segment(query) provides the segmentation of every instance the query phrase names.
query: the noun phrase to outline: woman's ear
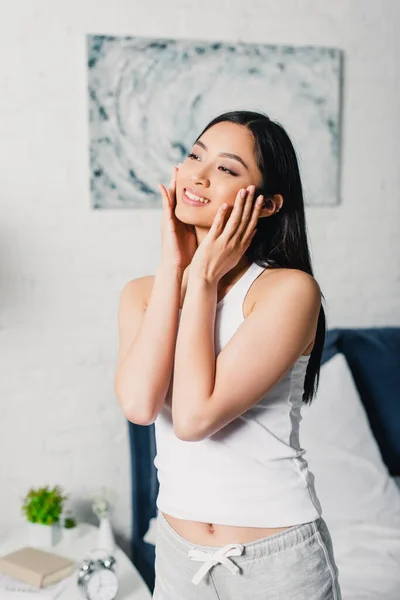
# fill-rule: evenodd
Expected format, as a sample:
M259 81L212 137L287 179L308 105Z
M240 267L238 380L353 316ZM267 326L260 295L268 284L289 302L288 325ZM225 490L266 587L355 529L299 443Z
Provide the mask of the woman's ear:
M264 198L264 202L260 212L259 217L269 217L279 212L283 204L283 196L280 194L275 194L273 195L268 195Z

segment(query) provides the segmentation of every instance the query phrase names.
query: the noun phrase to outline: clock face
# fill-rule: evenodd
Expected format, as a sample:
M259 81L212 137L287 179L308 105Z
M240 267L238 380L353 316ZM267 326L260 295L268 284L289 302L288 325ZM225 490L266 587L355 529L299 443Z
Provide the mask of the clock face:
M92 573L89 580L87 581L86 586L87 595L89 600L112 600L116 597L118 590L118 583L116 575L114 572L105 568Z

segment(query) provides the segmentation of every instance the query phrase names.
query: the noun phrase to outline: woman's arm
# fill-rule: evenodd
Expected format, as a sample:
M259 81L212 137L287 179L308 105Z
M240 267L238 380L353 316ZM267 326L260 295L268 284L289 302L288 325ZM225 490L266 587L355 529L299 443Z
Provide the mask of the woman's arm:
M193 431L193 421L202 415L204 404L211 396L215 385L216 364L214 344L214 336L217 296L217 282L209 283L195 272L189 275L188 283L181 315L176 345L173 387L172 396L172 416L175 434L181 439L189 440L189 432Z
M207 282L194 272L190 275L180 322L176 346L173 388L172 412L175 435L185 441L200 441L212 435L259 402L293 365L312 340L316 329L321 301L320 287L312 276L299 270L279 269L268 278L251 312L217 356L214 350L214 328L217 292L216 284Z
M114 383L114 390L125 417L134 423L142 425L149 425L154 421L162 407L168 390L172 371L178 325L178 320L183 272L180 268L160 265L155 275L152 292L147 307L138 291L137 280L126 285L121 294L118 320L120 341L119 358Z

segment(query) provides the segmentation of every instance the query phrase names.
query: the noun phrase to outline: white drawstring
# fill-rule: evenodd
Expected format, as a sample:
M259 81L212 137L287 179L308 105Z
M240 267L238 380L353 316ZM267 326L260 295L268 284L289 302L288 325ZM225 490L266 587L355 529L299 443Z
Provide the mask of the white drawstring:
M228 558L231 556L239 556L243 553L244 545L240 544L228 544L214 553L206 552L196 549L190 550L188 554L191 560L204 561L205 563L193 577L192 582L197 585L209 570L218 563L224 564L233 574L237 575L240 570L241 569Z

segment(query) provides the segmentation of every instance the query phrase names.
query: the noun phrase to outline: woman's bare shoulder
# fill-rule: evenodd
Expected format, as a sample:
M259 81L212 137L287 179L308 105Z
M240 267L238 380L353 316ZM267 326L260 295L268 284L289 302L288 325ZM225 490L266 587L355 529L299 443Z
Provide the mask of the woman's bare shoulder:
M299 269L283 268L266 268L256 280L251 296L249 292L249 313L256 307L257 302L264 299L271 294L272 294L282 286L286 286L286 289L290 289L292 282L297 290L310 287L314 288L314 293L318 295L321 291L318 283L313 276Z
M154 275L147 275L145 276L139 277L128 281L125 285L125 288L129 294L130 293L135 296L139 295L144 305L147 306L150 297L154 282Z
M142 277L138 277L134 279L130 279L124 286L123 293L130 297L140 298L141 302L144 306L147 306L153 286L154 280L154 275L145 275Z
M315 322L310 332L310 343L305 349L303 354L306 356L310 354L314 346L317 325L317 321L320 309L321 297L321 290L319 284L313 276L299 269L281 268L275 268L271 269L266 269L259 278L260 282L255 291L252 305L250 311L254 310L258 302L277 292L281 292L281 290L287 290L291 293L295 293L297 297L304 293L308 303L310 300L315 306Z
M314 277L308 273L299 269L287 268L271 268L264 271L259 278L262 285L259 286L259 294L263 295L265 293L267 285L270 290L272 286L278 286L284 282L295 281L304 282L303 285L310 285L319 288L318 283Z

